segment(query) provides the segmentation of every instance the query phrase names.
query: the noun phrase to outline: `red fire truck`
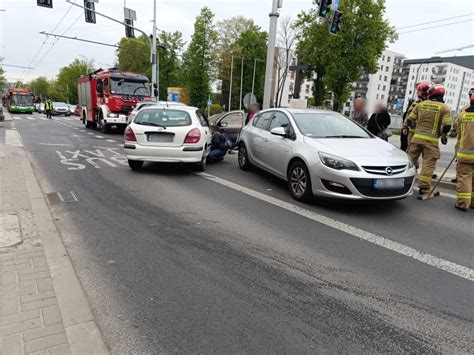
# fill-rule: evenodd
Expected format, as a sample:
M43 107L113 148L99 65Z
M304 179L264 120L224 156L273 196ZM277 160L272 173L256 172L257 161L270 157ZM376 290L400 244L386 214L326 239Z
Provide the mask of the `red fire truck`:
M78 79L78 88L79 104L81 108L81 117L83 122L87 128L95 128L98 126L103 133L108 133L113 126L120 127L125 127L127 124L127 118L138 102L151 99L147 76L125 72L120 72L113 69L99 70L83 76Z

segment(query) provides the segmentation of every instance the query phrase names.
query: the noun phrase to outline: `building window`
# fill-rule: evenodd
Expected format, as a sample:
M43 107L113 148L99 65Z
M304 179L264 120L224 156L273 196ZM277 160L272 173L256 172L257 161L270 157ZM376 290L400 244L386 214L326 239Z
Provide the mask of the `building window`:
M387 81L388 77L387 79L387 76L384 76L384 81Z
M379 75L379 79L381 82L382 78L382 75Z
M382 93L381 98L382 99L384 99L384 95Z
M387 66L386 68L386 72L388 72L389 71L389 67Z
M390 62L391 61L391 57L389 56L387 56L387 62Z
M382 60L385 61L385 55L383 55Z
M380 89L380 85L381 87L380 83L377 88L379 91Z
M383 65L381 65L380 70L383 71Z
M384 85L382 90L385 91L386 90L386 86Z
M379 99L379 94L377 94L376 97L376 99Z

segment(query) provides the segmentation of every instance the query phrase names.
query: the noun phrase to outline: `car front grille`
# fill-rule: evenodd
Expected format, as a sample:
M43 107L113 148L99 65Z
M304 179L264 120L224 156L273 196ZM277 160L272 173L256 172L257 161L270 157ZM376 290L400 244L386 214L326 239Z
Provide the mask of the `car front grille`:
M414 177L405 177L404 180L404 186L400 189L396 189L378 190L373 187L374 183L374 179L355 178L351 178L351 181L357 190L363 195L369 197L401 197L409 192L413 182Z
M406 171L407 167L407 165L400 165L396 166L362 166L362 167L367 173L371 174L380 175L391 176L395 175L400 174Z
M121 113L124 114L128 115L129 113L133 111L134 107L135 106L126 105L122 105L121 108Z

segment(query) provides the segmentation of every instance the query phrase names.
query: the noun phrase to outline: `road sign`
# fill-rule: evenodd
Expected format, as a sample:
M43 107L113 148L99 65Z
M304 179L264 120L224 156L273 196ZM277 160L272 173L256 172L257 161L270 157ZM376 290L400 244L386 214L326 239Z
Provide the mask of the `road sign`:
M125 33L127 38L135 38L134 30L133 26L134 26L133 20L126 18L125 19L125 25L126 23L125 29Z
M207 102L207 106L211 106L213 102L212 103L212 99L208 99Z
M124 18L127 19L134 21L136 21L137 20L136 11L128 8L124 8Z

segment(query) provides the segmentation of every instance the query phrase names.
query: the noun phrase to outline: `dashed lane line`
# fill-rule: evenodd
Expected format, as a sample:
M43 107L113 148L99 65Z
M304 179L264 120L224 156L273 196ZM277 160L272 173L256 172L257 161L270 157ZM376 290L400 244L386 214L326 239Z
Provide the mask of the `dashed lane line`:
M199 176L252 197L289 211L319 223L361 239L365 241L413 259L428 265L468 280L474 283L474 269L469 268L437 257L405 245L350 225L331 218L278 199L215 176L205 173L195 173Z
M105 141L112 143L116 143L117 141L112 139L108 139Z
M94 137L99 139L103 139L104 137L99 135L95 135Z

